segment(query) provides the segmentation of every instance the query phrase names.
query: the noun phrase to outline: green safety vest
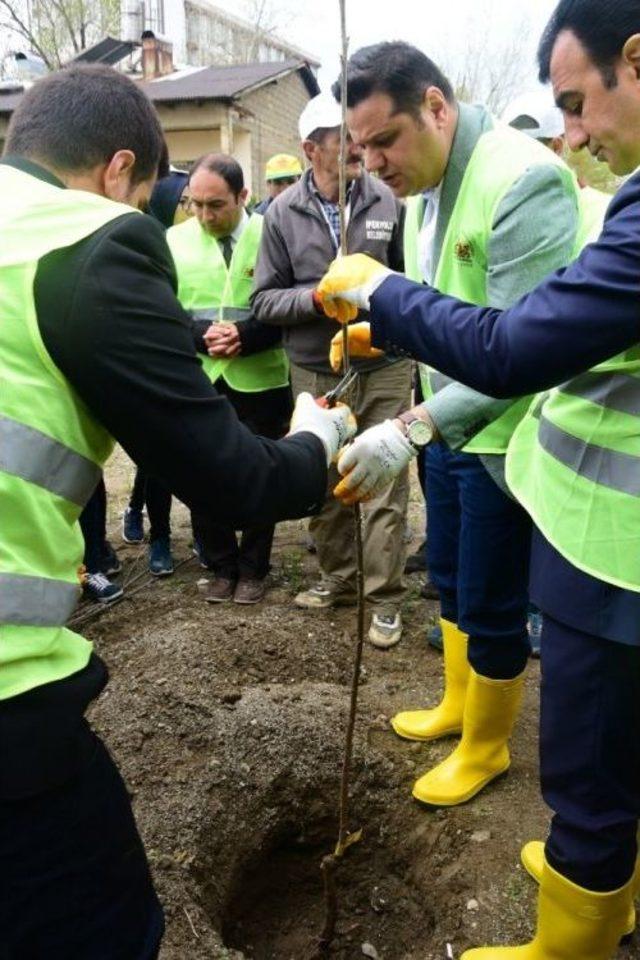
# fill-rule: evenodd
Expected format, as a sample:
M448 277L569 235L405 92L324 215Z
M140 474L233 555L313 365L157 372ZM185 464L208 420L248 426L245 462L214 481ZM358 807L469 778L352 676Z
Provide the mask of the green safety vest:
M640 346L630 349L536 398L514 434L507 453L506 478L511 491L529 513L547 540L573 565L596 578L625 589L640 591ZM588 191L587 200L597 206L597 191ZM595 217L590 240L599 232Z
M512 187L532 166L555 164L563 172L567 191L575 195L578 204L578 187L574 177L562 161L542 145L501 124L480 136L469 160L447 228L432 286L441 292L480 306L487 306L488 246L496 213L502 200ZM482 454L504 454L513 431L530 406L531 397L523 397L511 405L502 415L481 431L464 447L464 451ZM423 282L418 259L418 238L422 224L424 201L420 195L408 199L404 236L405 272L408 277L417 282ZM450 378L420 363L421 383L425 400L452 382ZM583 246L583 229L581 225L574 257Z
M230 263L227 267L218 241L203 229L195 217L167 230L167 239L176 264L178 279L178 298L185 309L192 311L218 322L234 322L246 320L251 315L250 302L254 270L259 248L263 219L260 215L253 214L234 247ZM288 385L290 368L283 348L272 348L248 357L240 356L228 359L199 356L204 369L213 383L221 377L234 389L243 392L256 392Z
M100 479L102 467L113 449L112 438L81 401L49 355L40 335L34 300L33 287L39 260L50 252L78 243L115 218L137 212L92 193L63 189L41 181L7 165L0 165L0 302L3 306L0 327L0 592L0 701L73 674L87 666L93 645L65 626L81 594L79 571L83 555L83 540L77 519Z

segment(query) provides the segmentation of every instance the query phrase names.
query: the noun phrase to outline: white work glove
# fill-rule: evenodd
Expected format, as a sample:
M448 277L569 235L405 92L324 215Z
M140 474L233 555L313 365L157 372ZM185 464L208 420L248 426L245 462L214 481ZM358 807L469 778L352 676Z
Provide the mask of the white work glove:
M390 419L366 430L343 452L338 461L337 467L343 478L334 490L334 496L344 504L349 505L359 501L372 499L394 480L417 454L417 450Z
M327 467L337 457L338 453L348 440L355 435L357 427L355 418L347 405L340 403L332 408L321 407L314 399L310 393L304 392L298 395L292 418L288 436L300 432L311 432L323 442L327 456Z

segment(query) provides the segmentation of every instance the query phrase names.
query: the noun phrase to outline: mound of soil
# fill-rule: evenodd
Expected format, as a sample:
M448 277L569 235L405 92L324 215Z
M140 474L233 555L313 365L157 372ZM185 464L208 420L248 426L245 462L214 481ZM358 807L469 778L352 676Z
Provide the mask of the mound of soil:
M176 503L172 517L174 554L182 563L172 577L153 582L145 573L145 549L120 546L117 525L133 470L121 454L108 471L112 538L124 563L125 600L98 616L84 607L84 631L111 668L111 683L92 711L92 720L112 751L125 776L167 918L167 933L160 960L306 960L313 956L325 915L319 860L335 846L337 801L354 646L354 611L349 609L312 613L294 608L291 597L316 571L315 559L304 550L305 524L288 522L277 529L271 586L265 602L254 608L204 604L196 583L205 574L191 556L188 513ZM329 956L342 960L366 956L386 960L444 960L449 942L457 958L471 944L520 942L532 932L536 889L519 864L519 849L528 838L545 836L549 817L539 797L537 767L538 666L531 662L523 713L514 736L511 774L464 808L434 812L411 800L412 780L448 754L454 741L428 745L404 743L391 732L388 720L399 709L439 701L442 658L425 643L426 630L437 618L437 606L419 598L419 578L415 577L404 611L405 633L400 646L384 653L368 646L364 660L351 793L351 829L363 828L363 840L348 850L338 872L339 906L338 935ZM418 532L423 519L418 492L412 505L413 525ZM626 960L635 955L630 947L619 953Z

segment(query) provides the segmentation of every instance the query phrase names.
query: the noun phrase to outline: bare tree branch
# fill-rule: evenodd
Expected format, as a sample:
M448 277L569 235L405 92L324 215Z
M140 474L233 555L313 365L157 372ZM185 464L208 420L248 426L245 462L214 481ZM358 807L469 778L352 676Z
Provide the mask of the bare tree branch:
M49 69L56 69L69 59L117 27L119 20L119 0L0 0L0 13L4 13L2 24L10 32L24 41L28 47L41 57Z
M41 57L48 69L54 69L54 64L48 51L40 43L38 39L37 34L32 31L28 24L26 16L19 11L18 7L8 0L0 0L0 10L4 10L7 19L1 23L10 32L16 34L26 41L30 48ZM24 13L28 13L27 9Z

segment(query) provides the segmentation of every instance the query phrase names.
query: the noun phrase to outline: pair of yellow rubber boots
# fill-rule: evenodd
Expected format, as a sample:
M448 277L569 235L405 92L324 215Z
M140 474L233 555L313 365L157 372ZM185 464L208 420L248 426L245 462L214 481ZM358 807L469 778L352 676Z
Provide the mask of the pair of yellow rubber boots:
M536 935L530 943L513 947L491 947L472 949L462 955L461 960L610 960L614 957L620 940L634 930L635 924L635 912L633 905L634 879L618 890L610 893L596 893L577 886L552 868L544 857L543 845L539 844L541 850L536 853L536 870L540 886Z
M412 793L417 800L433 806L453 806L470 800L489 783L507 771L510 765L508 743L521 703L524 679L524 673L511 681L493 680L479 675L470 667L467 657L468 636L460 631L454 623L441 619L444 645L444 697L436 709L400 712L390 721L394 730L403 739L426 742L462 733L460 743L449 757L415 782Z

